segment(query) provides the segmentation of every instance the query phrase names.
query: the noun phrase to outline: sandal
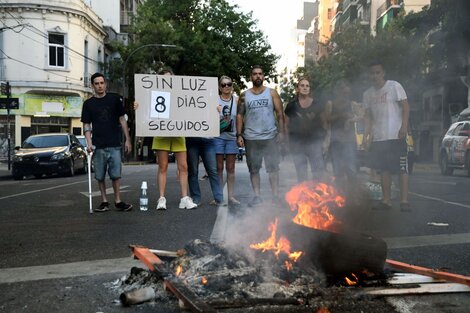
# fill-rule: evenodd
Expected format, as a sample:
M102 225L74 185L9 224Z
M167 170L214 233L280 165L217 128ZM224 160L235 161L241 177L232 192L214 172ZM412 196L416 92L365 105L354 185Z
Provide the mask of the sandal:
M371 208L374 210L380 210L384 211L387 210L391 210L392 208L392 206L388 204L383 202L380 202L378 203Z
M406 202L407 203L400 203L400 210L403 212L410 212L411 210L410 204Z
M228 202L230 205L240 205L241 203L241 202L233 197L231 197Z

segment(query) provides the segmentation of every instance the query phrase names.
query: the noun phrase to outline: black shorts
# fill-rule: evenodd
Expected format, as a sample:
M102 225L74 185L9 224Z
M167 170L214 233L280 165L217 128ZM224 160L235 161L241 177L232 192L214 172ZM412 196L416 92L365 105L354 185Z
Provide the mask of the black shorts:
M408 169L407 146L405 139L395 139L397 140L376 141L372 142L370 152L371 164L371 168L381 171L389 172L393 174L408 173Z

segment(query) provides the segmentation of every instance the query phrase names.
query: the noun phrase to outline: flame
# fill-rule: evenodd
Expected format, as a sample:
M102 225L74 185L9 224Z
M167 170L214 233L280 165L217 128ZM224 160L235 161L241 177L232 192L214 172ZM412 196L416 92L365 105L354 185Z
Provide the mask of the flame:
M352 279L350 279L347 277L345 277L345 282L348 284L346 285L352 286L357 284L359 280L359 278L353 273L351 273Z
M282 236L276 242L277 234L276 236L279 220L276 218L274 222L270 224L268 229L271 233L269 238L263 242L249 245L251 246L249 247L257 250L261 250L263 252L269 251L273 251L276 256L279 257L280 253L283 252L288 255L288 258L295 262L299 259L302 254L302 251L291 252L291 244L288 239Z
M287 271L291 271L293 268L293 264L291 262L287 261L285 261L284 264Z
M181 265L178 265L175 273L177 277L178 276L182 274L181 273L183 272L183 269Z
M335 218L333 214L330 211L330 207L343 207L346 200L337 193L333 186L323 183L319 183L312 181L307 181L295 186L286 194L285 198L292 211L297 211L296 215L293 219L294 223L321 230L337 231L337 226L342 223Z
M208 282L207 278L204 276L201 278L201 283L202 285L206 285Z
M330 310L329 309L325 307L323 307L319 308L316 312L317 313L330 313Z

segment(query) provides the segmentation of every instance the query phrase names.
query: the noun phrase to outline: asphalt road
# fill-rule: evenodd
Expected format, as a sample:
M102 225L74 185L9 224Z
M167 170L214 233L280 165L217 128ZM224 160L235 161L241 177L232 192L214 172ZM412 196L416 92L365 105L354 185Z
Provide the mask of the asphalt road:
M234 232L234 226L253 210L244 205L236 209L218 208L207 204L212 200L208 181L200 181L203 192L203 205L195 210L178 210L179 193L175 165L170 163L167 191L168 211L156 211L155 164L125 165L122 186L122 200L134 204L134 210L127 212L88 213L88 180L86 174L69 177L30 178L22 181L14 181L3 176L0 180L0 312L178 312L172 304L149 304L123 309L117 301L119 295L109 287L110 283L128 273L131 267L140 264L130 258L129 244L138 244L157 249L174 250L181 248L192 239L224 241L236 240L241 235ZM346 223L359 231L385 239L388 245L388 258L431 268L437 268L464 275L470 275L470 198L468 191L470 180L463 172L456 171L453 177L440 176L435 166L418 164L411 178L410 191L411 212L400 212L396 200L392 211L370 211L370 202L363 203L350 214ZM434 312L464 312L470 305L468 295L431 296L442 305ZM242 162L236 166L236 195L245 205L252 196L246 164ZM286 193L295 183L295 176L291 163L286 160L282 162L281 179L281 190ZM411 312L431 312L431 297L406 297ZM137 207L140 185L144 179L149 185L150 211L140 212ZM265 195L266 221L279 212L271 208L267 175L262 174L262 191ZM257 233L262 233L267 223L258 223ZM99 196L93 196L94 207L99 204ZM370 177L363 172L360 177L366 182ZM402 308L399 312L408 312Z

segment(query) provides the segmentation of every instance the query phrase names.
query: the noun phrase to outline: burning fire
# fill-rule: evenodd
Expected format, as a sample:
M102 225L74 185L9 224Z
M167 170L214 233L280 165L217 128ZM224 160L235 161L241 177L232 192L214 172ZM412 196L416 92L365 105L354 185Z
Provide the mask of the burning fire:
M201 278L201 283L202 285L206 285L208 282L207 278L204 276Z
M294 223L320 230L337 231L337 227L341 222L335 218L333 214L330 211L330 206L343 207L345 203L345 199L339 195L333 187L333 186L323 183L319 183L311 181L307 181L295 186L286 194L285 198L292 211L297 211L296 215L293 219Z
M181 275L183 271L183 269L181 265L178 265L178 266L175 273L176 275L177 276Z
M351 286L355 285L359 282L359 278L353 273L351 273L352 279L350 279L347 277L345 277L345 281L347 285Z
M330 207L343 207L346 200L337 193L333 186L323 183L319 183L312 181L308 181L295 186L286 194L285 198L289 205L292 211L297 211L296 215L292 220L294 223L321 230L337 231L337 226L342 222L339 222L330 211ZM291 252L291 244L289 240L283 236L277 237L277 230L279 222L277 218L269 226L268 230L272 233L269 238L263 242L250 245L250 248L263 251L261 252L272 251L278 258L282 251L290 258L284 262L284 266L289 272L294 267L290 261L295 262L299 259L303 252L301 251Z
M262 252L271 251L278 257L281 252L287 253L288 258L294 262L298 260L302 254L302 251L290 252L291 245L288 239L282 236L277 241L277 228L279 221L276 217L274 222L270 224L269 229L271 231L271 235L266 241L259 243L255 244L251 244L249 247L258 250L262 250Z

